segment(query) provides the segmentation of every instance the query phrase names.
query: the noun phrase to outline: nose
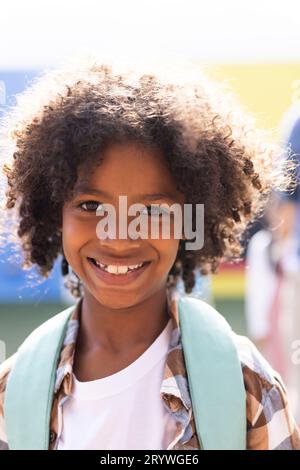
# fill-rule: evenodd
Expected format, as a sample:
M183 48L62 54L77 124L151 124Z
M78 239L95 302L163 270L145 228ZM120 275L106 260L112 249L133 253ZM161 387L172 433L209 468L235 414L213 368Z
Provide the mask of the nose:
M131 224L138 215L129 215L127 201L120 200L121 196L119 198L119 204L115 206L113 211L107 211L108 218L100 220L97 224L96 231L100 246L110 248L116 251L132 252L135 248L140 248L143 239L148 237L148 218L139 214L138 219L132 226Z
M119 255L126 257L128 254L128 256L133 252L131 251L140 249L141 244L141 240L139 239L135 240L129 239L131 238L122 239L118 237L116 238L112 238L108 237L104 239L99 239L99 243L101 248L111 251L113 255L113 251L114 252Z
M127 219L127 227L124 223L119 224L119 222L106 224L105 227L98 225L96 230L97 236L100 246L119 253L124 251L125 252L131 252L136 249L140 248L142 242L142 238L134 238L130 236L130 230L128 230L128 225L129 223Z

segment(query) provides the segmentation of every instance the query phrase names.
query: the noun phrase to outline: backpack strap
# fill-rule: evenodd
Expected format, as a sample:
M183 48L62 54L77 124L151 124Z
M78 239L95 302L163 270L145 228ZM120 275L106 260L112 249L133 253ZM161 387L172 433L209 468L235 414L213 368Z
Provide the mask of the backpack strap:
M47 450L49 446L50 420L51 411L56 375L57 364L64 339L68 321L75 307L71 306L42 324L29 335L18 349L16 361L8 377L4 403L4 414L9 448L13 450Z
M244 387L242 369L233 338L233 332L225 319L210 305L198 299L184 296L180 298L178 304L178 310L183 349L187 372L196 429L201 448L207 450L246 450L246 392Z

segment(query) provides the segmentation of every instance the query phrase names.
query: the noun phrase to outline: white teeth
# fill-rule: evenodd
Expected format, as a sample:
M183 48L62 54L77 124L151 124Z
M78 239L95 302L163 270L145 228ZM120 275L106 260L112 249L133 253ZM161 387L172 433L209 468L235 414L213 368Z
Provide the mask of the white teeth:
M127 273L127 272L129 268L126 266L121 266L117 267L117 269L118 274L121 273L119 274L123 274Z
M95 260L94 260L97 265L98 266L102 268L105 268L106 265L99 262Z
M118 267L113 265L108 265L108 266L104 268L107 271L112 274L117 274L118 272Z
M112 274L125 274L129 271L127 270L133 270L138 268L142 266L143 264L143 262L139 264L135 265L126 266L106 265L100 262L95 260L96 264L103 269L108 272Z
M94 260L97 266L103 269L109 273L112 274L125 274L129 271L127 270L132 270L140 268L142 265L143 267L143 263L141 263L129 266L117 266L113 264L105 265L107 264L100 263L100 261L98 261Z

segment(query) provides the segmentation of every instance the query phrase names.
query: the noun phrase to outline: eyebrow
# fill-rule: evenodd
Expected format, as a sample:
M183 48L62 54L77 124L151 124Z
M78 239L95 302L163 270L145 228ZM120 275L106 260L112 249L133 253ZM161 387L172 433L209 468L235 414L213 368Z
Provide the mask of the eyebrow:
M89 187L83 184L81 186L80 184L75 188L74 193L75 196L86 193L89 194L94 194L99 196L103 196L109 198L113 197L112 196L112 195L104 191L92 188ZM146 199L150 200L150 199L154 200L159 199L171 199L175 201L175 196L170 193L153 193L151 194L136 194L135 196L141 199Z

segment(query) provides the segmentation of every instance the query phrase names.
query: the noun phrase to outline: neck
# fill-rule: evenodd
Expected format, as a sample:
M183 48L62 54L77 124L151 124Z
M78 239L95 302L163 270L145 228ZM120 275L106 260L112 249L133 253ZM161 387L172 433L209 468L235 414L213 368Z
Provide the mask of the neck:
M80 346L81 350L88 350L100 348L105 349L114 353L118 354L141 345L149 347L163 330L167 324L170 318L167 308L167 294L165 288L154 295L138 304L129 307L114 309L101 304L89 293L85 291L81 307L81 311L79 337Z

